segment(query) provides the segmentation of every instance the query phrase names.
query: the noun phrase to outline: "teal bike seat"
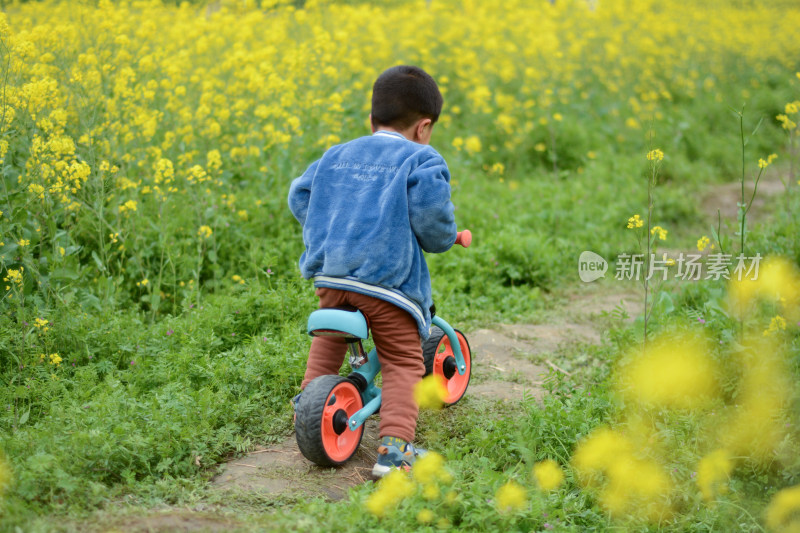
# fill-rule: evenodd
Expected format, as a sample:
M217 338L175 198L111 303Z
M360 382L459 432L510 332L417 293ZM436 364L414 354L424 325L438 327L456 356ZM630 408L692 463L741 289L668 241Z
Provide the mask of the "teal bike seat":
M307 328L308 334L312 336L336 336L343 337L347 339L366 339L368 336L368 328L366 319L362 313L356 309L351 310L335 308L325 308L314 311L309 315Z

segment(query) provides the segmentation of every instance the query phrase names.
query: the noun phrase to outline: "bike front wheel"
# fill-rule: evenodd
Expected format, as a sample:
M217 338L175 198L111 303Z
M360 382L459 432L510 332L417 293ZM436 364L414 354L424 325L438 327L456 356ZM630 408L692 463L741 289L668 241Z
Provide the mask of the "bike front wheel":
M471 352L468 341L462 332L455 330L466 367L466 372L462 376L458 372L454 351L449 338L442 329L433 326L430 336L423 345L423 355L425 366L425 376L432 374L440 377L447 390L444 401L447 406L455 404L463 397L469 385L471 374Z

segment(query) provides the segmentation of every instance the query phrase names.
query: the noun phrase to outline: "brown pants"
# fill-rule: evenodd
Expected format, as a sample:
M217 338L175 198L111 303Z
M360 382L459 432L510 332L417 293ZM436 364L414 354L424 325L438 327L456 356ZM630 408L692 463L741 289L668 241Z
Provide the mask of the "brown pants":
M408 312L388 302L372 297L353 292L318 287L316 293L320 300L320 308L348 305L356 307L367 317L381 366L382 382L382 401L380 413L380 437L390 436L413 442L419 408L413 398L413 390L424 374L421 342L416 321ZM305 376L300 388L305 388L310 381L321 375L338 374L348 348L344 339L336 337L313 337Z

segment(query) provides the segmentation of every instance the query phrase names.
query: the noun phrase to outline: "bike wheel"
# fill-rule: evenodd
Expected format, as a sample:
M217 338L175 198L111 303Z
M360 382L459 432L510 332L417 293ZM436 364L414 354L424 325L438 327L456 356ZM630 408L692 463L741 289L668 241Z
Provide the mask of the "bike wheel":
M464 375L459 375L454 353L449 339L442 329L433 326L430 336L423 345L423 355L425 366L425 376L433 374L441 377L447 390L444 402L447 406L455 404L463 397L468 387L471 375L471 351L467 339L460 330L455 330L466 366L466 371Z
M362 438L364 429L363 425L353 432L348 426L348 419L364 406L360 392L354 384L346 378L335 375L327 375L318 377L309 383L303 391L297 405L295 425L296 441L301 452L307 459L321 466L337 466L346 462L357 450Z

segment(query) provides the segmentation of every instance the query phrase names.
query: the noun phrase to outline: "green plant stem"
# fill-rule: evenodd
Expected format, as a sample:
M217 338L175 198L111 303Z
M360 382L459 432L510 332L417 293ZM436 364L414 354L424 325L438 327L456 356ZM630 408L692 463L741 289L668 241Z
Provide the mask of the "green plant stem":
M741 214L740 227L740 253L744 255L745 225L745 218L746 212L744 212L744 208L745 192L744 188L745 176L745 148L746 144L744 135L743 120L743 109L739 114L741 147L742 165L740 184L741 184L741 197L739 209Z

